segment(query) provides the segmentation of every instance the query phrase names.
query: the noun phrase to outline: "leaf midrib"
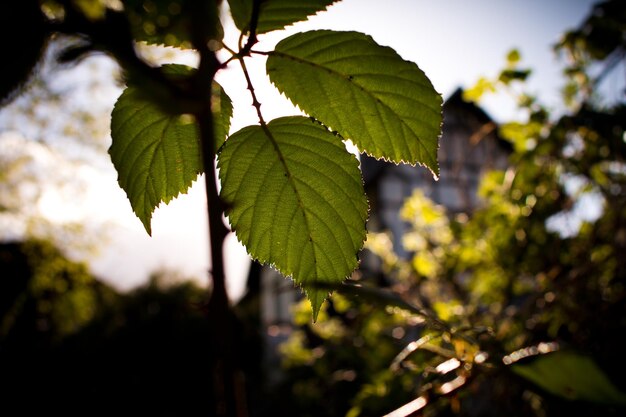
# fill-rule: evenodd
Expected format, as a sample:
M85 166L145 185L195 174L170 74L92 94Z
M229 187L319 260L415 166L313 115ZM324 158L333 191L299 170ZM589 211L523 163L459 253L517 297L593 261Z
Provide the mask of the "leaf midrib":
M265 123L261 123L261 128L263 132L268 138L272 144L273 147L278 156L280 162L287 174L287 179L296 196L299 208L303 215L308 234L309 240L313 253L314 264L316 264L317 254L312 234L311 233L312 229L308 217L307 212L297 188L293 177L287 165L285 158L280 149L278 143ZM317 278L318 274L317 266L314 267L315 274L315 278Z

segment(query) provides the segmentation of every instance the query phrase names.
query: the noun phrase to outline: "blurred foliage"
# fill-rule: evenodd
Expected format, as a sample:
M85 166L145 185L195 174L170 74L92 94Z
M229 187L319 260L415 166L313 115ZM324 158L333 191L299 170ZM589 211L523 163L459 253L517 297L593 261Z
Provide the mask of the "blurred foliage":
M620 1L613 0L600 2L594 6L590 14L579 27L564 34L555 48L558 53L567 57L569 62L565 70L568 81L563 90L566 103L572 106L576 106L587 100L601 98L597 94L597 85L624 60L626 52L626 38L624 34L626 30L626 9Z
M283 347L285 375L282 388L293 397L292 415L323 415L379 416L407 404L407 408L397 415L410 415L410 406L427 416L459 415L478 416L622 415L625 400L626 346L621 336L626 327L626 102L623 98L609 106L599 100L602 77L588 76L592 70L602 74L615 68L613 55L623 62L626 33L626 4L615 0L598 4L580 29L567 33L556 50L567 55L565 103L568 112L556 115L523 90L530 71L520 67L521 53L512 50L503 71L493 79L482 78L464 97L478 101L482 95L507 89L526 118L501 125L499 135L514 145L508 170L489 173L480 184L481 207L473 213L452 216L416 191L405 203L401 215L411 228L403 238L404 248L413 254L407 261L395 255L387 235L371 234L365 246L379 257L390 285L378 302L359 295L359 289L372 289L371 271L362 271L354 286L331 302L317 326L302 321ZM414 308L388 307L389 296L397 297ZM598 208L598 216L583 215L591 206Z
M576 399L608 404L626 405L626 395L615 387L599 369L595 363L588 357L565 351L561 351L539 357L529 364L513 365L512 370L532 381L551 393L565 398Z
M95 317L96 310L105 303L110 294L100 289L87 270L86 265L73 262L64 257L56 247L45 241L34 240L21 243L2 243L0 254L3 270L0 310L0 335L3 351L11 350L12 343L26 344L33 348L51 346L63 338L78 332Z
M181 415L206 409L206 395L213 382L205 380L210 370L214 346L204 306L207 298L206 290L171 272L155 273L145 286L128 293L120 293L100 282L87 272L86 265L69 260L52 244L41 240L0 244L0 397L2 401L2 412L13 409L25 414L33 412L61 412L66 415L116 413L122 410L135 410L145 413ZM247 340L237 345L243 365L252 381L257 377L261 351L258 342L247 329L239 329L239 335Z
M219 24L218 13L215 2L204 2L208 6L200 11L205 15L198 15L197 0L124 0L124 10L127 15L131 25L134 39L153 44L158 44L183 48L192 48L192 40L190 36L193 18L200 18L207 22L211 22L208 26L216 28L216 33L211 33L211 38L216 41L221 41L223 34L223 30Z
M10 94L0 107L0 240L23 239L27 236L51 240L86 257L109 235L111 218L92 217L89 225L84 224L85 216L78 213L98 195L92 182L106 175L106 170L112 171L105 151L110 142L110 121L101 114L111 112L113 97L120 93L115 76L118 72L114 62L101 55L87 58L76 65L60 65L56 58L65 49L77 42L76 38L56 35L47 40L46 48L28 79L15 86L20 94ZM66 205L59 210L61 200Z

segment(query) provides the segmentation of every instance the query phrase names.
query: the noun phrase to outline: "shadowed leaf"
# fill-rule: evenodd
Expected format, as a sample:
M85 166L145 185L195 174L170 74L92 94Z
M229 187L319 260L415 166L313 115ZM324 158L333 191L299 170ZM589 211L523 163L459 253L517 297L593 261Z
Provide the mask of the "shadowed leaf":
M618 390L591 358L577 353L565 351L559 351L535 357L529 363L512 365L512 371L531 381L552 394L571 400L581 400L607 404L626 405L626 394Z

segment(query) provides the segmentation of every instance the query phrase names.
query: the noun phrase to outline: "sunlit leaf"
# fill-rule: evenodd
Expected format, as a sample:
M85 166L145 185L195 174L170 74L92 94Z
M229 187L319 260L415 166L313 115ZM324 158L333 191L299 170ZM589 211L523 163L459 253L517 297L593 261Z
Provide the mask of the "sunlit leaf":
M528 121L528 123L512 122L504 123L499 126L499 133L503 139L507 140L512 143L515 149L522 152L528 148L528 142L534 140L540 136L543 125L542 123Z
M222 87L217 82L213 82L212 87L212 107L214 118L213 120L214 124L215 137L214 138L216 151L221 147L229 133L231 119L233 115L233 105L231 100Z
M442 99L423 72L413 63L404 60L391 48L380 46L369 36L355 32L339 32L323 30L296 34L280 42L267 60L267 72L274 85L303 110L353 142L363 151L377 158L383 158L397 162L418 163L426 166L438 176L437 151L442 120L441 111Z
M275 30L281 29L296 22L304 20L309 16L324 10L330 5L338 0L266 0L261 3L256 33L264 33ZM254 0L228 0L232 16L237 27L244 32L248 32L252 15Z
M108 152L117 171L119 184L127 194L134 212L142 222L147 232L151 235L151 217L156 207L162 202L167 203L179 194L185 192L202 171L201 151L197 124L192 115L167 113L147 98L140 89L130 84L117 101L112 113L111 128L112 144ZM229 128L232 111L232 105L228 97L219 85L214 84L215 100L219 100L215 114L216 148L222 144ZM168 65L165 73L189 73L193 69L177 65Z
M106 4L101 0L73 0L74 5L83 12L84 15L89 19L93 21L103 19L105 15L106 11Z
M358 263L357 252L364 243L367 206L357 159L347 151L341 140L311 119L303 117L285 117L270 122L267 127L249 126L232 135L226 142L218 158L218 164L222 186L221 195L228 208L227 215L236 235L253 257L263 263L270 263L286 276L292 276L295 282L304 289L312 305L315 318L329 290L319 288L324 285L339 283L355 269Z
M604 373L590 357L568 351L558 351L538 356L527 363L517 363L511 366L512 371L529 380L550 393L571 400L581 400L606 404L626 405L626 394L617 389Z
M496 90L495 86L493 82L484 77L480 77L472 88L466 89L463 93L463 100L470 102L478 102L485 94L490 93L494 93Z
M507 54L506 59L507 63L507 67L514 67L521 59L521 55L518 49L511 49Z

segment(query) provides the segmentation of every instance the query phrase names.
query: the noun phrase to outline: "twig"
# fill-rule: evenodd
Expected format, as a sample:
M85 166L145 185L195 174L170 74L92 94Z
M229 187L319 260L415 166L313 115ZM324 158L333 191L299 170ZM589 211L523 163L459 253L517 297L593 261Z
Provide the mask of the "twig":
M201 101L201 108L196 117L199 124L203 167L205 174L205 188L208 202L207 213L209 224L210 250L212 288L207 307L215 349L214 356L211 360L213 367L212 376L213 380L214 410L210 413L222 417L247 417L248 413L245 385L245 378L237 359L236 350L238 346L235 333L237 327L235 315L231 307L227 292L224 265L224 241L229 232L222 219L225 212L225 206L218 193L216 173L214 165L215 156L215 137L213 114L211 106L212 85L216 72L222 67L215 53L208 45L212 30L202 17L210 15L212 2L193 2L192 41L200 56L200 63L194 79L194 89L200 93Z
M258 116L260 125L263 127L267 126L262 115L261 108L261 104L258 99L255 92L253 85L245 64L243 57L239 57L239 61L247 83L247 88L250 92L252 97L252 104L255 108Z
M251 19L250 18L249 35L246 43L240 50L239 55L243 57L249 55L251 49L258 41L256 32L257 30L258 22L260 11L260 5L265 0L253 0Z

